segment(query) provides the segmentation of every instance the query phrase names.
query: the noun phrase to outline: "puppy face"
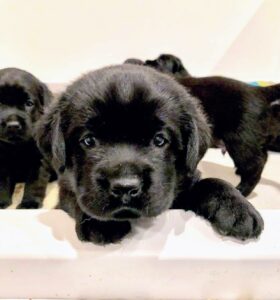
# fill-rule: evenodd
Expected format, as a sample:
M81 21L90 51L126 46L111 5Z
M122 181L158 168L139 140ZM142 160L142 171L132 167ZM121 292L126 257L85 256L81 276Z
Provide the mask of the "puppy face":
M161 54L157 59L153 60L147 60L145 61L145 65L157 69L158 71L179 76L190 76L190 75L183 65L183 64L179 58L173 55L167 54Z
M186 175L194 172L200 153L201 139L207 140L208 128L202 116L197 109L193 100L184 90L171 79L148 68L134 65L125 65L103 69L90 73L70 86L60 100L44 118L39 127L38 135L39 145L42 150L52 161L54 166L71 185L81 209L89 215L100 220L124 220L136 218L143 216L154 216L169 208L174 200ZM199 131L204 127L205 131L200 138ZM46 128L51 129L48 137L45 133Z
M142 215L155 215L168 208L174 197L176 183L175 152L176 134L172 129L172 124L159 118L157 104L148 101L145 103L140 90L138 97L124 103L121 97L112 95L115 93L111 91L105 101L95 101L90 114L85 121L79 123L79 128L75 128L75 132L69 135L67 148L72 159L70 163L75 168L74 179L76 184L79 204L89 214L100 219L136 218ZM166 201L161 201L164 197Z
M30 140L33 134L33 124L36 122L43 112L43 106L50 101L51 96L46 86L30 74L22 70L12 69L4 69L0 71L0 140L5 142L14 144L24 142Z

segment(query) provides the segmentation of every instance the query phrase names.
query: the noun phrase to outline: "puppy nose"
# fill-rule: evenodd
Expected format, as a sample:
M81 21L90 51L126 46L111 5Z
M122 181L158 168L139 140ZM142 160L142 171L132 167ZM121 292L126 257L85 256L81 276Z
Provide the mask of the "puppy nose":
M6 123L6 128L9 130L18 131L16 130L21 130L22 128L22 127L19 121L10 121Z
M141 188L141 183L139 178L135 177L131 178L120 178L111 180L110 185L110 194L116 198L122 199L123 202L125 202L137 197L141 194L142 189Z

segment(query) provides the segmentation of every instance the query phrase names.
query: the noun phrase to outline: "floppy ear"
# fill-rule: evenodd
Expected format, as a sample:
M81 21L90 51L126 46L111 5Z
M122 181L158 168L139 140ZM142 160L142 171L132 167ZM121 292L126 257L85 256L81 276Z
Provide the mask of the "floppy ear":
M199 162L202 158L207 150L210 144L211 135L209 126L203 116L198 114L197 116L190 116L190 115L186 118L183 131L184 131L183 138L186 142L185 151L185 160L187 172L192 175L196 169Z
M174 74L189 75L189 74L183 65L180 59L178 59L174 61L173 70L173 72Z
M41 106L43 111L44 111L44 107L45 108L52 102L53 96L53 95L47 86L47 85L41 82L38 88L38 97L40 105Z
M144 65L155 68L157 68L158 64L156 61L157 60L146 60L144 63Z
M183 137L187 144L186 143L185 152L185 160L187 172L192 174L195 170L197 166L199 158L199 141L198 130L196 125L194 121L190 119L184 127L184 135Z
M63 133L61 129L61 116L56 106L52 107L41 119L38 123L36 133L36 138L38 146L40 150L43 155L51 164L57 173L60 174L64 172L66 160L65 151L65 142Z
M179 60L175 60L173 61L172 72L173 74L180 73L181 71L181 66L179 62L177 61Z

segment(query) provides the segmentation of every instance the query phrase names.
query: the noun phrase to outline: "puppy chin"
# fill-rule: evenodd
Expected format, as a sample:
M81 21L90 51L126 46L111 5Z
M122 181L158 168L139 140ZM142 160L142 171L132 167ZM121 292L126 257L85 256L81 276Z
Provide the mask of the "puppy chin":
M1 132L0 135L0 140L11 144L16 144L26 142L32 139L33 138L30 130L25 130L20 132L14 133L10 132Z
M112 213L112 218L117 221L129 220L133 220L138 219L142 217L142 212L136 209L128 207L122 207L117 210L113 212Z
M139 210L133 209L126 207L120 208L106 215L102 215L98 214L98 215L87 208L83 205L79 205L82 211L90 217L100 221L125 221L129 221L141 218L142 214Z

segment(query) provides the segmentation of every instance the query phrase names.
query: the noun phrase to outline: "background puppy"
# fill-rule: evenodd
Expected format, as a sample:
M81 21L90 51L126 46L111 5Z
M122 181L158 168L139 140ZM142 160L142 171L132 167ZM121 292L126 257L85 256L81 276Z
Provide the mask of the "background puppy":
M76 232L81 240L104 244L118 241L131 230L132 221L143 216L153 217L172 207L192 210L208 219L219 232L242 239L257 237L263 228L263 221L258 213L235 188L221 180L213 179L200 180L196 167L208 147L210 136L210 130L195 100L177 83L170 77L143 66L125 65L105 68L85 75L69 86L60 99L40 121L37 134L40 149L59 173L60 197L60 207L76 219Z
M280 99L278 99L276 100L271 102L270 105L270 112L272 116L271 119L271 121L268 128L269 128L269 131L274 133L273 137L270 141L268 145L268 150L278 152L280 152L280 133L279 129L280 117Z
M123 62L126 64L143 65L145 64L145 62L139 59L131 58L129 60L128 58L126 61Z
M228 152L235 164L237 174L241 176L241 181L237 187L245 196L249 195L259 181L265 164L267 160L267 150L280 151L280 140L279 136L280 130L280 106L277 99L280 99L280 84L266 87L262 87L252 86L237 80L215 76L198 78L189 76L191 75L182 76L182 72L177 70L185 69L180 60L176 56L163 54L154 60L147 60L145 64L163 72L174 75L179 83L183 85L192 95L198 98L213 128L213 143L217 145L217 140L222 140ZM181 63L181 67L177 66Z
M41 164L41 156L33 138L33 132L35 124L44 112L44 108L51 100L51 94L46 85L41 82L28 72L14 68L0 69L0 207L4 208L11 204L11 199L16 182L25 182L25 189L23 198L19 208L36 208L40 206L44 196L47 183L49 178L46 165Z
M191 76L188 71L187 71L183 65L182 61L177 57L173 55L169 54L162 54L155 60L145 60L144 65L152 67L162 72L172 74L177 76L181 76L185 77L187 76Z

